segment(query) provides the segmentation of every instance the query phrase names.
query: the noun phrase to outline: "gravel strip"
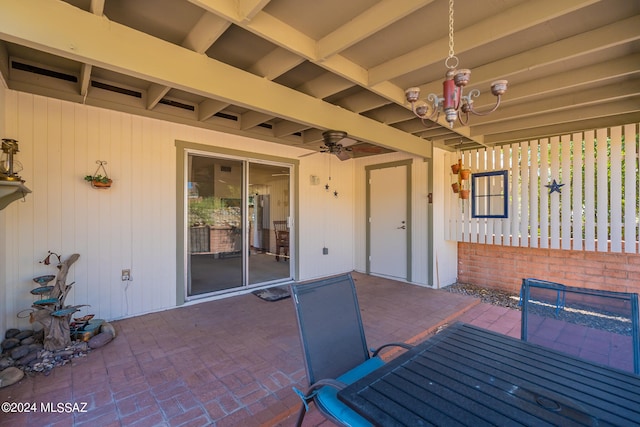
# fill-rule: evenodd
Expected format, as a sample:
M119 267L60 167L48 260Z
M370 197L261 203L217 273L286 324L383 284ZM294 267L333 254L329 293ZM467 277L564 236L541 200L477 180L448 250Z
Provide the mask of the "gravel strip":
M519 299L519 294L512 294L502 290L486 288L471 284L457 283L443 288L442 289L449 292L462 294L480 298L483 303L487 303L513 309L520 310L518 305Z

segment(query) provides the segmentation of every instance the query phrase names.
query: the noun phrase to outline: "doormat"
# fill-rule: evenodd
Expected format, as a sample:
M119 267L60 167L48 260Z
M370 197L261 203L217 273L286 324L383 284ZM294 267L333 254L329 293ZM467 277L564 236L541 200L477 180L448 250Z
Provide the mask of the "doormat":
M291 297L287 286L278 286L280 287L275 287L253 291L252 293L258 297L266 301L270 301L271 302L280 300Z

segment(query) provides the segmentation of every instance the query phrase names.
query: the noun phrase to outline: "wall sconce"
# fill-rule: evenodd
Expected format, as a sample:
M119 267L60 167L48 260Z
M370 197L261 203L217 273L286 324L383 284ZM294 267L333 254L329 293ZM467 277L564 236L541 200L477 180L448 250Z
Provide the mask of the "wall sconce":
M22 164L15 160L14 156L19 150L17 141L12 139L2 139L2 146L1 144L2 153L0 160L0 180L9 181L22 181L20 176L16 174L22 170Z
M19 152L17 140L6 138L2 140L1 148L2 152L0 156L0 210L4 209L7 205L14 201L24 197L31 192L24 184L24 182L18 174L22 169L22 164L14 159L15 154Z

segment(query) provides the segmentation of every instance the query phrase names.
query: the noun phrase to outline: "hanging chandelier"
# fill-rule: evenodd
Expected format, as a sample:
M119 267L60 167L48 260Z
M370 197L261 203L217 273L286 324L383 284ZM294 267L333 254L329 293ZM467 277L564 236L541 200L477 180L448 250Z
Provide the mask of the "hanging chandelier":
M468 95L463 95L463 88L469 83L471 71L467 69L457 69L459 61L454 51L454 0L449 0L449 53L444 65L448 68L443 83L443 96L432 93L426 97L431 104L419 99L421 89L413 86L405 91L406 100L411 103L413 113L423 121L427 119L437 121L441 113L445 113L445 118L452 129L457 118L462 125L467 125L470 113L476 115L487 115L495 111L500 104L501 97L507 90L507 80L498 80L493 82L491 86L491 93L497 97L496 104L491 110L484 112L477 112L473 106L473 98L480 96L480 91L476 89L471 90Z

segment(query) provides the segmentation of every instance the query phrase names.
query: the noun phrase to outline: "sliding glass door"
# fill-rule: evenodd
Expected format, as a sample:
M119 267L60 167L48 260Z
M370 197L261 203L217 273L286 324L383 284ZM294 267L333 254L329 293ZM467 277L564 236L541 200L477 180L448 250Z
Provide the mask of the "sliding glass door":
M186 260L187 298L219 293L254 285L291 279L290 198L290 167L197 153L187 153L186 209L187 255Z

